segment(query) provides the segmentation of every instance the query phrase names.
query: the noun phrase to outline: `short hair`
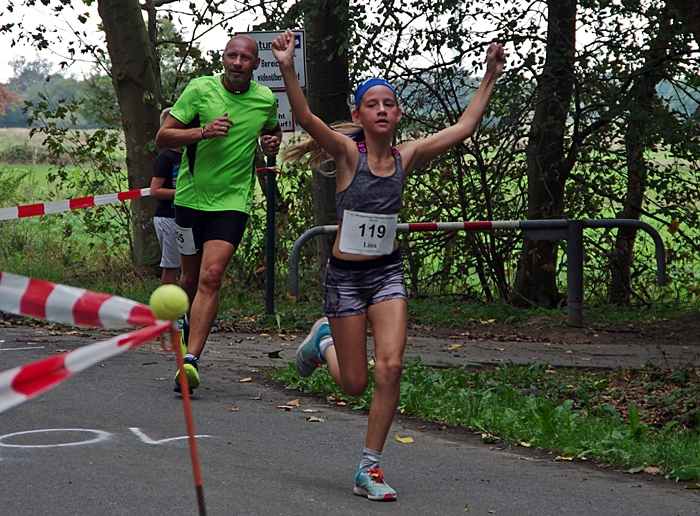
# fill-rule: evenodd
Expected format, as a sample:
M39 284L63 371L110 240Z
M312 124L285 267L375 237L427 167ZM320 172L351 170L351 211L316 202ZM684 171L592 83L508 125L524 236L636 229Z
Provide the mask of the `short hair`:
M226 50L231 42L236 39L247 39L251 43L251 47L254 59L258 59L259 55L257 42L251 37L244 34L238 34L229 39L224 49L224 55L226 52Z
M163 109L160 115L160 126L162 127L170 112L172 108L173 107L165 107L167 108Z

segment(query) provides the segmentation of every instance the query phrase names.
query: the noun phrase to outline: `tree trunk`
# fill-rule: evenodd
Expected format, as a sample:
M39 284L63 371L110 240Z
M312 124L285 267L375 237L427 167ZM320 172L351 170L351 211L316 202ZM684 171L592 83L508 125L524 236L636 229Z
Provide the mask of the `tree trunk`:
M629 104L629 115L625 136L627 167L627 193L624 208L617 214L617 218L640 220L647 182L647 165L644 157L644 153L649 144L647 140L647 130L653 116L657 85L663 80L670 37L669 18L660 21L660 34L651 41L645 59L645 68L639 75L632 86ZM629 305L632 293L631 286L631 273L634 243L638 232L637 228L618 228L614 249L611 258L611 283L609 297L612 304Z
M345 50L348 36L348 0L318 0L310 4L305 14L305 22L307 42L307 99L311 111L328 124L350 119L350 112L347 102L349 91L348 66L348 56ZM315 170L313 174L314 225L336 224L335 201L336 182L334 177L327 177ZM331 234L317 237L317 251L320 279L325 275L326 262L330 254L335 236Z
M564 147L567 117L572 98L573 86L573 64L575 49L576 0L548 0L548 21L546 59L543 71L538 80L537 103L527 146L528 204L527 219L555 219L564 217L564 186L570 171L564 165L565 151ZM557 255L559 245L558 241L534 241L524 237L523 247L516 277L512 302L523 307L535 304L546 307L556 307L562 297L556 286Z
M160 108L162 100L158 59L154 43L149 38L139 2L135 0L98 0L98 9L105 31L108 50L112 66L111 75L121 112L127 154L126 159L129 189L147 188L152 177L156 151L148 149L148 144L154 140L159 127ZM148 196L131 201L133 244L132 258L135 265L157 267L160 252L152 222L153 215L157 201Z

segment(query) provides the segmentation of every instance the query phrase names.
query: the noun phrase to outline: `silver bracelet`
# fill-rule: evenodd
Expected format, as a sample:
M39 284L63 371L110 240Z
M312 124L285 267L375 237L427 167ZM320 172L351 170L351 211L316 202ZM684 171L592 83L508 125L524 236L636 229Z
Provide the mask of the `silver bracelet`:
M202 127L201 128L201 135L203 140L206 140L205 133L205 126L204 126Z

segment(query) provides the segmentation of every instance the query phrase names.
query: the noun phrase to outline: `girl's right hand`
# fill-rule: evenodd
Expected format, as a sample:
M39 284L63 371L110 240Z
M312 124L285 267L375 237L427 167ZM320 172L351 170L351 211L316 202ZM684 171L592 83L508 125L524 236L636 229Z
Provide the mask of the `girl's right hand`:
M288 29L275 39L272 44L272 51L274 56L281 65L289 65L294 63L295 41L295 36L291 29Z

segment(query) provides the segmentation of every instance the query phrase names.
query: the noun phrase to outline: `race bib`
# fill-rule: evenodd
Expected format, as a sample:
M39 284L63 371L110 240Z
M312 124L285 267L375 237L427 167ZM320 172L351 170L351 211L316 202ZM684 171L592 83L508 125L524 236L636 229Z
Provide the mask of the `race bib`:
M196 255L197 252L194 240L192 228L183 228L174 223L174 225L178 247L180 254L188 256Z
M383 215L344 210L344 213L339 245L340 252L365 255L389 255L393 250L394 242L399 214Z

